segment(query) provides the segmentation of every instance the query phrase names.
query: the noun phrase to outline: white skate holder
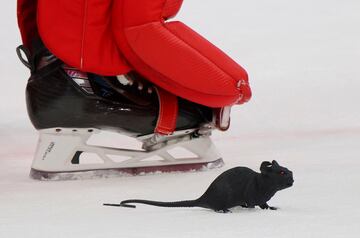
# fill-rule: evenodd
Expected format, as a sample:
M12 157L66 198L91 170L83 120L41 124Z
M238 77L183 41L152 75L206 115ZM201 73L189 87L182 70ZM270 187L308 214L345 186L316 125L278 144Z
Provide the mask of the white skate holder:
M87 142L92 135L101 131L94 129L80 129L58 128L54 129L39 130L40 135L30 175L33 179L48 180L64 180L84 178L103 177L111 177L128 174L132 175L136 175L148 173L169 172L177 172L192 171L215 168L223 166L223 161L216 149L209 136L200 136L194 139L189 135L174 136L168 140L162 141L161 146L156 145L152 148L159 147L161 148L150 150L133 150L92 145L88 145ZM168 152L177 147L181 147L189 151L196 156L192 158L176 158ZM81 163L80 158L80 153L90 153L98 156L100 163ZM124 159L120 161L115 160L110 156L122 156ZM151 160L155 155L159 160Z

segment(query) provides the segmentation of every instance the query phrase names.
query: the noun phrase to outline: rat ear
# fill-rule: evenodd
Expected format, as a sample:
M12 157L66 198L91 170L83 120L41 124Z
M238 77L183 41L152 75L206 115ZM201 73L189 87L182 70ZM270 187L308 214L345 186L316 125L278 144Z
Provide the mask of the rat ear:
M272 163L273 166L278 166L280 165L276 162L278 161L273 160Z
M272 165L269 161L265 161L261 163L260 169L261 173L265 174L266 173L270 171L272 166Z

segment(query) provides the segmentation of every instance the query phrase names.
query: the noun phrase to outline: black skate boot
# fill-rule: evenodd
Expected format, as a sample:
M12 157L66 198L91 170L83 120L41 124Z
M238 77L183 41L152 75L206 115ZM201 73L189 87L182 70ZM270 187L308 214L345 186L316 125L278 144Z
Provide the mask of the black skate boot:
M34 126L41 133L31 172L32 177L38 179L75 179L81 177L107 176L126 173L135 174L159 171L163 172L195 170L222 166L222 160L216 150L209 137L215 126L214 110L182 99L178 99L178 113L175 131L167 136L155 132L159 119L160 100L155 87L135 72L115 77L108 77L82 72L74 68L67 66L48 51L42 44L38 43L33 49L31 54L23 47L18 48L18 53L22 62L32 71L26 90L27 107L29 116ZM88 145L87 141L94 134L103 131L111 131L136 138L143 143L142 150L132 150ZM181 147L191 152L195 157L183 159L175 156L170 151L177 147ZM99 157L102 163L90 164L86 162L85 154L92 153ZM121 162L113 160L111 156L120 156L124 158ZM28 57L26 61L22 56L21 51ZM160 160L147 160L155 156Z

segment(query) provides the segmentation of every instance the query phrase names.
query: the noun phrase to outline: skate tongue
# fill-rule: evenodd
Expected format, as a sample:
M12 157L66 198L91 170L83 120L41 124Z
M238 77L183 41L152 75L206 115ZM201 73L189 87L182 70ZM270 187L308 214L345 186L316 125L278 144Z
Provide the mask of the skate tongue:
M105 203L105 204L102 205L104 206L108 206L119 207L132 208L136 208L136 206L134 205L120 204L109 204Z

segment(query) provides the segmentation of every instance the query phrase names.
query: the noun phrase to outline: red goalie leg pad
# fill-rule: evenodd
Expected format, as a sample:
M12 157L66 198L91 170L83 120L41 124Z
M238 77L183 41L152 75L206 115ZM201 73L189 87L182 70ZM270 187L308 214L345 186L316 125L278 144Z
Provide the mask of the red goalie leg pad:
M198 34L182 23L178 22L164 23L164 11L167 1L161 0L140 0L136 1L130 0L115 0L113 6L113 31L119 47L132 67L155 84L176 95L186 99L206 106L219 108L230 105L243 103L249 100L251 93L248 83L248 76L245 70L224 53ZM169 16L175 14L173 9L177 10L181 1L171 0L176 4L168 9Z
M47 48L56 56L69 65L86 72L90 72L103 75L119 75L127 73L130 69L123 58L113 38L111 27L111 14L112 0L38 0L38 6L37 15L39 32L42 39Z
M154 132L160 134L164 135L168 135L172 134L175 130L176 126L176 122L178 114L178 102L177 97L172 94L165 91L159 88L155 88L158 95L159 101L159 114L156 127Z
M164 19L168 19L175 16L179 11L182 5L183 1L184 0L167 0L164 5L162 12L162 16Z
M28 49L31 49L31 44L33 39L38 36L37 23L36 24L37 4L37 0L18 0L17 3L17 11L18 25L20 30L23 43Z

